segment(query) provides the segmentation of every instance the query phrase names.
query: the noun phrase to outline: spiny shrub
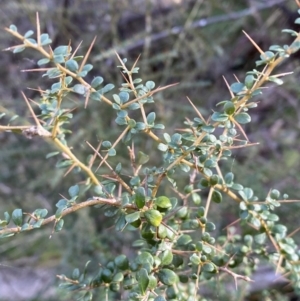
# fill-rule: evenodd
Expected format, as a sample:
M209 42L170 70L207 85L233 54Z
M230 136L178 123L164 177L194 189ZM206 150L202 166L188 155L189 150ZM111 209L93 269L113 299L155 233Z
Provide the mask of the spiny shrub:
M65 169L69 177L71 171L81 172L85 178L85 182L75 183L68 189L68 196L57 201L54 215L49 216L47 209L39 208L27 214L20 208L2 214L0 235L3 239L20 233L35 231L47 224L53 224L53 234L63 229L65 217L83 208L98 206L98 210L113 220L115 231L135 231L140 236L133 244L130 255L120 254L101 264L96 275L88 273L88 262L83 272L76 268L70 276L60 275L60 287L75 294L81 300L89 300L104 293L107 300L141 300L146 301L181 300L202 300L203 287L210 282L223 281L222 275L249 282L260 259L267 259L275 265L278 272L287 276L296 291L300 291L300 276L299 249L285 225L281 224L275 210L287 201L289 196L271 188L263 200L258 198L250 187L244 187L239 176L223 169L221 162L230 158L233 150L251 145L243 126L251 121L250 111L257 106L256 96L262 94L263 88L269 82L281 85L284 74L273 73L276 67L300 48L300 34L291 30L283 31L296 37L292 45L273 45L265 52L245 33L260 54L260 58L256 63L257 68L247 73L244 79L228 85L228 98L220 100L214 113L205 118L190 99L194 115L187 118L182 129L175 132L168 132L163 124L157 123L155 111L149 112L147 107L153 108L156 93L172 86L158 88L153 81L143 81L138 75L137 61L130 67L125 59L116 54L124 82L117 90L113 83L103 84L104 80L101 76L95 76L91 82L84 79L94 66L87 61L95 40L90 46L86 54L82 56L77 54L79 48L73 49L70 44L51 48L51 39L47 33L41 33L37 14L37 33L30 30L22 35L14 24L5 30L20 42L7 49L17 53L26 50L38 52L41 57L37 64L42 67L42 78L48 78L55 82L41 92L37 103L39 114L35 113L28 98L22 94L34 121L32 125L1 125L0 130L16 132L30 139L42 139L55 145L58 151L48 153L48 158L60 154L65 158L58 161L57 167ZM71 108L65 107L64 103L71 93L79 94L87 107L90 102L101 102L111 107L115 113L115 123L120 127L120 135L94 145L86 141L92 155L85 160L78 159L76 148L69 145L70 129L74 116ZM236 223L240 223L241 235L221 234L218 216L210 213L215 206L219 206L223 202L230 202L237 210ZM144 145L134 146L141 136L152 139L157 148L156 159L148 156L149 150ZM119 155L125 145L128 149L127 166L123 168ZM184 188L177 184L183 171L185 184ZM153 161L160 162L158 166L150 165ZM295 22L300 23L300 17Z

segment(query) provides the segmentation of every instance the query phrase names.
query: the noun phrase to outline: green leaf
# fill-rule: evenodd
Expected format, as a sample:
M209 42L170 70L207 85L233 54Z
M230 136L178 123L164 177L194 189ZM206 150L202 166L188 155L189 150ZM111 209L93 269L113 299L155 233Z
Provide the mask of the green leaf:
M47 216L48 212L48 210L46 209L37 209L33 212L33 216L34 215L38 218L45 218Z
M161 265L170 265L172 263L173 259L173 255L171 250L165 250L159 254L159 258L161 259Z
M140 213L138 210L137 212L131 213L126 215L125 218L125 219L127 223L131 223L139 219L140 219Z
M197 205L201 204L201 196L197 193L192 193L192 199L195 205Z
M202 267L202 271L209 272L213 272L215 269L214 265L211 263L205 263Z
M212 120L218 122L223 122L228 120L228 116L227 114L223 114L218 112L214 112L211 117Z
M103 82L103 78L100 76L98 76L94 78L91 83L91 86L95 89L99 88L99 87L102 83Z
M8 123L10 123L19 117L19 115L15 115L13 116L9 119Z
M154 260L153 256L148 252L144 251L142 252L138 255L136 259L136 263L143 265L143 264L148 263L152 266L154 264Z
M148 90L152 90L155 86L155 83L152 81L147 81L145 85L146 86Z
M40 59L37 63L39 66L44 65L50 62L50 59L46 58L42 58L44 59Z
M137 277L138 285L142 295L145 295L145 293L149 285L149 281L150 282L147 270L145 268L141 268L139 272L137 273Z
M177 241L177 245L180 246L185 246L192 242L192 240L191 236L187 234L182 234L184 235L181 235Z
M12 219L15 224L15 225L20 227L22 225L23 217L22 209L15 209L12 214Z
M64 220L62 219L60 219L55 225L55 229L54 227L55 232L58 232L62 230L64 224Z
M123 273L119 272L113 276L113 282L122 282L124 278L124 277Z
M80 272L78 268L76 268L73 270L72 277L70 277L74 280L75 280L79 279L80 275Z
M42 47L43 46L48 45L52 43L52 41L47 33L44 33L40 35L40 39Z
M278 190L274 189L273 189L270 194L270 197L275 200L278 200L280 196L280 192Z
M122 104L126 103L129 99L129 93L124 91L121 91L119 94L120 99Z
M172 270L168 269L163 269L158 272L158 277L161 282L166 285L169 286L173 285L178 279L176 274Z
M246 89L251 89L255 81L255 79L253 75L247 75L245 79L245 86L248 88Z
M123 214L121 215L120 215L116 223L115 227L116 231L121 231L125 228L127 221L126 223L125 215Z
M207 222L205 225L205 231L207 232L211 232L215 230L216 228L215 224L211 222Z
M200 257L194 253L191 257L190 255L190 258L189 258L191 262L195 265L199 265L201 262Z
M236 94L237 94L244 91L246 87L245 86L243 83L237 82L235 83L233 83L230 87L231 91Z
M148 162L149 160L149 155L146 154L140 151L138 153L138 159L137 161L138 165L142 165Z
M77 85L74 85L72 89L73 91L74 92L78 94L82 95L86 93L86 87L84 85L80 84L75 84Z
M161 143L159 143L158 148L159 150L164 152L168 150L168 145Z
M108 156L111 156L109 157L114 156L116 155L116 150L113 148L112 148L108 150Z
M250 115L244 112L237 114L234 116L234 118L238 123L243 124L249 123L251 120L251 119Z
M17 29L17 28L13 23L11 26L10 24L10 28L9 26L10 30L11 30L15 32L19 31Z
M73 185L75 186L71 186L68 191L69 194L71 198L76 197L74 196L78 196L79 192L79 186L77 185Z
M14 48L13 53L19 53L25 50L25 47L23 46L19 46L21 47Z
M234 174L232 172L229 172L225 175L224 179L226 184L229 185L233 183L234 178Z
M79 67L77 61L73 59L69 60L65 63L66 68L71 71L74 72L76 72L77 71Z
M154 209L150 209L144 213L146 220L152 225L156 227L157 227L161 224L162 220L163 217L159 211Z
M116 207L111 207L113 206L106 208L104 211L104 215L108 217L112 217L116 215L118 213L119 209Z
M131 128L135 128L136 126L136 121L133 119L129 119L128 122L128 126Z
M47 154L46 156L46 160L47 159L54 156L58 155L60 152L58 151L54 152L52 152Z
M7 225L10 221L10 216L8 212L4 212L4 218L7 223Z
M269 76L268 78L268 82L269 81L276 83L278 85L282 85L284 83L283 80L280 79L280 78L273 76Z
M153 275L149 275L149 283L148 288L151 290L153 290L157 288L157 280L155 276Z
M109 149L107 148L111 148L112 145L110 141L105 140L105 141L102 142L102 145L103 147Z
M87 73L93 69L93 65L91 64L87 64L83 66L82 71L86 73Z
M26 223L22 225L21 230L21 231L25 231L30 228L30 225L27 223Z
M114 85L112 84L106 84L108 85L104 86L105 87L97 91L101 94L104 94L110 91L114 88Z
M164 196L158 196L160 197L156 198L155 203L157 207L165 209L171 208L172 206L171 200L168 197Z
M148 125L153 125L155 120L156 116L155 112L152 112L148 114L147 117L147 121Z
M61 54L57 55L54 55L53 58L54 63L58 63L60 64L65 63L65 56Z

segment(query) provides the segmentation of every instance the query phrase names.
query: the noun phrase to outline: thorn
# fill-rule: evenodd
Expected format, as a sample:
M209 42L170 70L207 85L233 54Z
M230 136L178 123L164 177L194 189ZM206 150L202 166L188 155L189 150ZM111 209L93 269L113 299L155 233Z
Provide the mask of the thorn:
M187 95L187 98L191 105L194 109L202 121L206 124L207 124L201 113L196 107Z
M232 98L234 98L234 95L230 88L230 87L225 77L226 76L222 76L227 87Z
M264 52L263 51L256 43L244 30L243 32L250 41L261 54L265 56Z
M85 55L83 60L79 68L78 72L81 72L82 69L86 63L87 60L94 45L97 37L95 36L87 52L86 51L86 55Z

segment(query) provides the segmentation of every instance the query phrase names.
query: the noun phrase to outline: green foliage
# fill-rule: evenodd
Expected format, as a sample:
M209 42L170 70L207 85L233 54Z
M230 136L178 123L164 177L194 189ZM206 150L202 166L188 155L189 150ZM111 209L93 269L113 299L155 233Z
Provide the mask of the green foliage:
M275 67L300 48L297 33L296 40L289 46L271 46L269 50L261 53L257 66L263 66L263 70L253 70L246 75L244 82L236 82L229 86L230 100L222 100L218 105L219 109L206 120L193 104L194 116L184 122L185 128L181 133L162 132L166 126L157 122L156 113L145 108L155 103L155 94L168 87L155 88L155 82L134 78L139 71L135 63L129 68L126 59L122 59L117 55L125 81L117 90L112 83L103 84L104 78L97 76L90 82L84 78L94 67L87 63L89 51L83 56L78 56L71 46L61 45L52 50L49 46L52 42L48 34L40 33L38 25L36 40L32 39L33 30L21 35L14 24L5 29L22 43L10 48L15 54L27 49L38 51L42 57L38 62L39 66L49 64L42 76L51 79L51 86L42 92L38 104L39 113L37 118L25 94L25 100L36 124L19 128L9 124L0 126L0 130L9 131L18 130L27 138L41 138L52 142L59 151L48 153L47 158L61 155L56 164L57 169L66 169L66 175L73 171L81 174L85 179L69 187L67 196L57 201L55 215L48 216L47 209L37 209L27 214L20 208L4 213L4 219L0 221L0 238L13 236L21 232L34 230L52 222L54 233L63 230L65 216L88 207L101 206L104 215L113 221L115 231L135 231L139 237L133 244L134 250L128 254L122 254L101 263L97 275L89 273L87 261L83 273L76 267L70 277L60 274L61 288L72 292L82 300L90 300L103 291L113 300L125 295L127 300L178 300L183 301L202 300L199 283L217 282L221 273L249 282L256 263L253 257L265 258L286 273L295 289L300 291L299 266L299 249L285 225L280 223L278 215L272 212L285 202L286 196L281 200L279 191L273 188L263 200L259 200L252 189L235 181L240 178L224 169L221 162L230 158L234 148L242 148L250 144L242 125L252 122L249 111L257 105L249 100L262 93L265 82L282 83L273 72ZM70 127L77 113L63 105L71 92L80 95L87 106L94 101L101 102L111 107L115 114L114 121L119 127L119 136L101 142L95 147L87 141L91 154L85 159L78 158L70 142L71 131ZM243 235L233 235L230 231L226 237L218 233L218 217L209 214L213 206L219 206L226 201L235 205ZM148 149L143 145L133 148L139 135L145 135L149 140L153 140L158 150L156 156L162 155L158 168L149 163ZM128 165L124 169L121 162L122 150L126 145L128 150ZM185 184L183 188L178 185L178 174L185 173ZM175 191L175 196L169 191Z

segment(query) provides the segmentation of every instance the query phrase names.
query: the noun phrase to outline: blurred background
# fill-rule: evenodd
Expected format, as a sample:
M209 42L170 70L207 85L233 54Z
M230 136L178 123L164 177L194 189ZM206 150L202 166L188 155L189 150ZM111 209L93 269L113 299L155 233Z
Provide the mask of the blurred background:
M207 119L217 103L230 97L222 76L230 83L244 79L246 72L253 69L259 54L241 31L246 31L264 51L274 44L289 44L293 39L280 31L285 28L300 30L293 22L297 17L297 7L294 1L256 0L121 0L1 0L0 8L0 48L4 49L16 44L16 40L3 30L14 23L23 34L30 29L35 30L36 22L35 15L39 12L42 32L48 32L53 42L52 48L70 43L75 48L82 42L78 54L84 54L95 36L98 36L89 60L95 67L88 75L88 81L99 74L108 83L114 83L117 88L123 81L114 51L128 59L128 66L132 65L139 55L139 77L145 81L152 80L159 86L175 83L179 84L156 95L157 102L149 111L156 110L158 122L165 124L168 132L181 128L186 117L193 119L196 115L185 97L188 96ZM0 241L0 300L74 300L57 289L56 274L68 273L75 267L82 268L90 258L96 264L116 254L129 253L128 242L135 238L135 233L115 233L110 228L114 221L104 217L99 208L89 208L67 217L64 230L49 239L52 230L51 226ZM277 73L294 71L293 75L285 76L283 86L268 85L259 101L259 106L250 111L253 122L245 128L251 142L259 142L258 146L245 148L235 153L232 160L224 165L224 169L239 174L238 183L254 189L259 198L263 199L272 187L289 194L291 199L300 199L300 159L299 58L299 54L295 54L278 68ZM82 174L70 174L64 178L65 170L56 170L57 157L45 160L46 154L56 149L41 139L27 139L23 136L10 133L0 133L0 214L21 207L24 212L30 212L37 208L46 208L52 214L55 210L55 204L73 183L85 180ZM5 125L12 116L19 115L13 124L28 124L33 122L20 92L24 91L29 98L38 99L39 95L36 91L28 89L47 88L52 81L41 79L41 73L20 72L25 69L37 68L37 61L42 57L31 51L25 51L20 54L0 52L0 113L7 113L1 123ZM73 132L68 141L73 146L79 158L84 158L91 152L83 141L87 140L94 145L100 140L111 140L119 135L120 128L114 124L115 113L103 103L91 102L85 110L83 100L71 94L67 101L76 108L70 128ZM281 207L279 216L291 231L299 227L299 203L293 203ZM236 209L228 202L215 213L220 215L220 225L225 226L235 219ZM160 160L156 155L156 144L146 141L148 155L158 159L149 163L159 165ZM125 146L122 164L128 164L128 156ZM137 143L137 148L145 142L142 136ZM188 184L183 177L181 186ZM294 237L299 242L299 235Z

